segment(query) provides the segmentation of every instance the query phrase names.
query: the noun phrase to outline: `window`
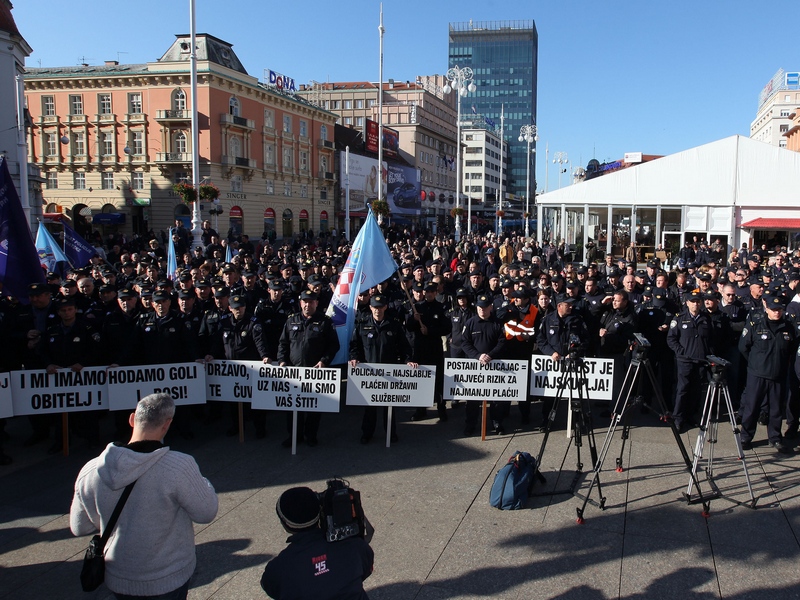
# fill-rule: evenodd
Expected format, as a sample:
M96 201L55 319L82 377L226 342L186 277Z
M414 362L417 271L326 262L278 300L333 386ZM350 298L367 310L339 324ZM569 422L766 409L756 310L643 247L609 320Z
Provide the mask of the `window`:
M307 171L308 169L308 153L304 151L300 152L300 170L303 171Z
M308 133L307 128L308 130L307 122L303 120L300 121L300 126L299 135L302 137L307 137Z
M321 200L327 200L327 188L323 188L325 187L319 189L319 196Z
M779 147L782 148L786 148L787 146L787 140L784 138L783 138L779 140Z
M102 134L102 156L109 156L114 154L114 140L113 133L107 132Z
M53 133L48 133L46 139L46 155L49 157L56 157L58 154L58 141L57 134Z
M320 139L324 141L327 141L327 136L328 130L326 125L321 125L320 130Z
M43 116L55 116L55 107L54 96L42 96L42 112Z
M269 196L274 194L274 180L266 180L266 192Z
M292 150L289 148L284 148L283 153L283 168L287 170L292 169Z
M103 172L101 175L101 188L105 190L109 190L114 189L114 172Z
M356 125L359 127L363 127L364 125L364 117L356 117Z
M274 111L267 109L265 109L264 114L264 126L270 128L274 128Z
M351 110L352 110L353 105L352 100L345 100L344 103L344 109Z
M791 100L791 96L790 94L786 94L784 98L785 103L786 102L790 102Z
M364 107L364 100L362 99L360 99L355 101L356 103L356 108L359 109L363 109Z
M324 156L320 156L319 160L320 170L324 172L328 172L328 161L327 156L322 155Z
M73 154L77 156L83 156L86 154L85 145L85 134L82 132L77 132L73 134Z
M129 105L129 114L142 114L142 94L137 92L138 93L131 93L128 95Z
M781 125L780 126L780 131L781 133L785 133L788 132L788 124L783 124Z
M85 172L74 172L73 175L73 188L76 190L82 190L86 189Z
M98 110L99 114L107 115L112 113L111 94L98 94Z
M284 193L283 195L287 197L291 197L292 195L292 186L290 182L285 182L284 185Z
M231 192L242 192L243 190L242 175L235 175L231 177Z
M70 95L69 98L70 115L83 115L83 104L81 95Z
M173 140L174 150L175 153L184 154L187 152L187 141L186 134L182 131L178 131L175 135Z
M334 110L339 109L340 102L337 100L331 100L330 103L330 108Z
M274 146L271 144L266 144L265 155L265 161L267 165L275 165L275 157Z
M231 97L229 101L229 114L233 116L240 116L240 103L236 97Z
M306 185L301 185L300 188L300 197L303 198L308 198L308 186Z
M237 158L241 155L241 142L237 136L233 136L229 139L228 146L228 153L230 157Z
M369 99L368 104L368 105L370 108L375 106L377 102L375 99Z
M790 113L790 110L788 109L782 109L780 112L780 117L789 117Z
M174 173L174 177L173 182L174 184L183 183L189 183L188 173L179 171Z
M283 120L283 132L288 133L292 133L292 117L289 115L284 115Z
M131 150L133 155L140 156L144 154L144 132L140 131L134 131L133 134L132 146Z
M46 189L58 189L58 181L57 172L48 172L46 180Z
M345 117L344 120L344 124L347 125L352 125L353 119L352 121L352 117Z
M140 190L144 189L144 172L133 172L131 175L131 188L135 190Z
M178 89L173 92L173 110L180 111L186 110L186 94L182 89Z

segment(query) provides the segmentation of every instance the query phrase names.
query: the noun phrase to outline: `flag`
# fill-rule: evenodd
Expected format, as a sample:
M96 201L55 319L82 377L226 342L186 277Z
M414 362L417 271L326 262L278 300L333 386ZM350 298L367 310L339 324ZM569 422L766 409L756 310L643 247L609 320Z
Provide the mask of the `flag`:
M359 231L338 281L337 286L327 312L332 319L341 346L332 364L342 364L348 360L348 350L350 338L354 329L356 304L358 294L388 279L398 268L392 256L373 213L370 209L366 222Z
M64 251L73 267L76 268L81 268L87 265L92 257L97 253L94 247L87 242L73 229L65 223L63 223L64 233Z
M16 297L23 302L28 302L27 286L32 283L45 283L46 281L20 200L11 177L6 160L0 156L0 282L2 282L4 295Z
M232 260L232 248L229 242L227 245L226 243L226 252L225 261L229 264Z
M476 107L477 106L473 104L472 106L471 104L471 111L473 114L477 114Z
M168 252L167 259L167 271L166 275L169 280L173 280L176 278L177 266L177 261L175 245L173 238L173 228L169 228Z
M41 266L48 272L57 272L58 268L58 263L69 262L68 258L49 232L44 225L40 223L37 234L35 244Z

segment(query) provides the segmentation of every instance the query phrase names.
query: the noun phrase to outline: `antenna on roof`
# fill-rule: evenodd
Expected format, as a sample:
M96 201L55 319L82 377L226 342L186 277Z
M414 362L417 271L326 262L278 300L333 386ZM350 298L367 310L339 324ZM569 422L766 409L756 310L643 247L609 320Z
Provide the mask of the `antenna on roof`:
M88 58L84 56L83 56L78 59L81 66L89 66L87 61L93 60L95 59L89 58Z
M123 54L128 54L128 52L122 51L118 51L116 52L117 56L117 61L119 64L120 60L120 55Z

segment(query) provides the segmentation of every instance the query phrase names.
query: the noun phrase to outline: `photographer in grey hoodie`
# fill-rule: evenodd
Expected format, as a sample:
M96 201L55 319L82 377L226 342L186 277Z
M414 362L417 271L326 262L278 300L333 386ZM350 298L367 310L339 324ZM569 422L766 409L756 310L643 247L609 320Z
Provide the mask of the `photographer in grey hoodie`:
M174 402L168 394L153 394L141 399L129 420L134 432L128 444L110 443L100 456L88 462L78 475L70 515L70 525L73 535L80 536L103 531L125 487L132 482L136 482L106 547L105 558L105 583L118 599L143 598L158 598L162 600L185 599L196 562L193 523L209 523L217 514L218 500L212 485L201 474L195 461L191 456L172 450L162 442L172 422L175 410Z

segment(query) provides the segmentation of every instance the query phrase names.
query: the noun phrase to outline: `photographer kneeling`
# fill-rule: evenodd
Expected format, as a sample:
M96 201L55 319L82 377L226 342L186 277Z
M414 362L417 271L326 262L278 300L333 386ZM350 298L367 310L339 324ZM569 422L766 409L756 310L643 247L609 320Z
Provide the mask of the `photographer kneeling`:
M306 487L296 487L285 491L277 502L276 511L282 525L291 535L288 539L289 546L267 564L260 584L268 595L276 600L295 599L323 600L335 599L369 600L363 588L363 581L372 574L374 553L365 539L355 536L333 542L327 541L325 532L320 523L320 499L317 493Z

